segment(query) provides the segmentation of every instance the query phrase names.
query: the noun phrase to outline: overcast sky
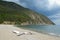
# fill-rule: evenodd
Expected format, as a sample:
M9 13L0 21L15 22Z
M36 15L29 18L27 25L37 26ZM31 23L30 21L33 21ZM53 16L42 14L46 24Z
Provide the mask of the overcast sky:
M7 1L11 1L19 4L20 5L25 6L23 7L29 8L33 10L43 14L50 18L55 24L60 25L60 0L5 0Z

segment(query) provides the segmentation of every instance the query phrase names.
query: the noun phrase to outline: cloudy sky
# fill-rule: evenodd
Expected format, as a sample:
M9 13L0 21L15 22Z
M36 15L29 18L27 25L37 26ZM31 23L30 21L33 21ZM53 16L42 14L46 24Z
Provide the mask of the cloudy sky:
M5 0L7 1L11 1L23 6L24 7L29 8L35 11L43 14L50 18L55 24L60 25L60 0Z

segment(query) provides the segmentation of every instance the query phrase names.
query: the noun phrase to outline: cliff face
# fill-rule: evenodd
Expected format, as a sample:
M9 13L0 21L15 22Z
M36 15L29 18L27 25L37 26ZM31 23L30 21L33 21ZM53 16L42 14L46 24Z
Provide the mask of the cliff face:
M14 24L18 23L22 25L25 24L50 24L54 25L54 24L50 19L43 15L33 11L29 9L23 7L17 4L12 2L0 1L0 23L5 23Z

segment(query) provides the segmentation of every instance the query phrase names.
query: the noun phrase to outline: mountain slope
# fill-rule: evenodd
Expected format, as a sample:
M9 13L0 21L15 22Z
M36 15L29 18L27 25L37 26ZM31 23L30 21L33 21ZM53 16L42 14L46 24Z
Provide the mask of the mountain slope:
M17 4L12 2L0 1L0 23L4 23L17 24L17 23L22 24L53 24L51 25L55 24L51 21L49 20L51 19L49 19L45 16L36 12L33 11L29 9L23 7Z

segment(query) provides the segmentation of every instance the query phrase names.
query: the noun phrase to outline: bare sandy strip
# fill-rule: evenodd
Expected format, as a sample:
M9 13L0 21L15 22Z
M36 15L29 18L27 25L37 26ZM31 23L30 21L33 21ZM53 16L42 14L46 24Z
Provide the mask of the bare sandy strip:
M15 27L12 25L0 25L0 40L60 40L60 37L56 37L44 34L35 32L33 31L28 30ZM13 30L17 30L21 32L32 32L34 34L32 35L24 35L18 36L11 31Z

